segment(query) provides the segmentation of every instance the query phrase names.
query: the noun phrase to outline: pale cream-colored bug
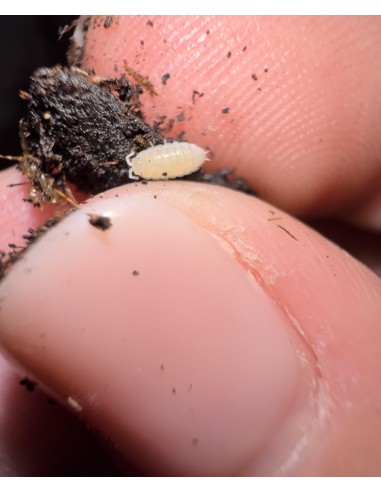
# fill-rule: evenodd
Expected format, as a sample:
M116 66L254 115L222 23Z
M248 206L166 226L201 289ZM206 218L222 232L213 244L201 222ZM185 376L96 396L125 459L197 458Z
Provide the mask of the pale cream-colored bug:
M206 160L208 160L206 151L194 144L186 142L172 142L150 147L136 154L132 152L126 156L126 160L129 167L129 179L136 179L142 178L148 180L165 180L172 179L188 175L198 170Z

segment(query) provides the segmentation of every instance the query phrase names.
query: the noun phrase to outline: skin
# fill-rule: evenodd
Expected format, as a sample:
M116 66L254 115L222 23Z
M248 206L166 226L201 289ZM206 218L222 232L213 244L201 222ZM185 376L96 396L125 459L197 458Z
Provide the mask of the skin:
M121 18L109 28L90 28L84 64L103 76L113 74L115 64L122 70L123 60L143 74L148 74L159 95L143 95L144 111L150 121L165 113L170 119L184 111L185 121L177 122L168 137L185 130L187 139L214 152L208 169L234 166L237 175L246 177L265 202L223 189L178 182L131 186L105 194L72 217L73 244L53 241L64 230L57 228L32 249L27 261L32 271L28 277L18 264L0 288L8 296L0 313L0 337L9 357L64 402L75 384L83 409L82 418L118 443L122 461L131 457L146 474L379 475L381 470L380 364L381 281L371 270L294 217L320 219L319 228L335 236L377 272L381 265L374 244L380 237L321 220L339 218L379 232L380 228L380 75L379 71L381 26L378 18L172 18L152 18L153 26L147 25L147 18ZM16 383L15 371L4 358L0 366L3 392L0 415L2 474L65 474L74 467L73 444L87 456L99 474L115 473L105 455L91 456L94 443L74 418L59 407L44 407L43 396L28 395ZM50 206L39 211L21 201L27 187L7 188L7 184L21 181L14 169L1 173L0 250L19 240L28 227L37 227L55 212ZM93 337L77 336L85 316L82 303L76 304L77 287L59 289L69 271L81 272L75 279L93 306L104 302L115 311L128 308L127 351L119 347L119 322L108 321L107 331L97 315L91 321ZM205 298L209 307L200 322L197 308L157 315L149 311L135 279L147 289L159 282L153 293L160 307L168 298L167 286L176 281L176 290L170 291L172 307L183 303L184 293L191 291L199 306ZM133 258L136 253L141 276L114 276L113 290L95 282L94 265L105 265L112 257L119 265L126 261L125 241ZM90 209L116 213L106 257L99 245L105 233L92 228L75 239ZM32 460L24 458L34 453L35 439L21 432L18 439L5 432L9 425L19 428L26 412L36 433L50 427L45 451ZM199 435L189 434L181 412L188 400L181 391L182 380L192 375L195 391L192 395ZM193 326L187 341L167 329L180 315ZM42 331L50 341L47 352L26 349ZM178 393L159 392L165 375L170 375ZM34 312L32 305L48 295L60 300ZM221 309L234 319L235 332L227 337L232 321L214 318ZM137 385L126 376L139 368L146 368ZM244 317L259 320L253 332L246 332ZM197 261L175 263L179 249ZM107 396L97 384L106 374L110 389ZM206 359L187 359L203 346ZM210 380L210 353L219 371ZM25 332L25 313L18 312L21 301L31 321ZM150 332L132 330L143 319ZM160 357L169 346L175 350L166 354L164 375ZM193 89L205 94L191 106ZM60 326L63 311L67 320L71 306L70 322ZM254 407L260 424L249 419ZM164 86L160 80L166 72L172 74ZM53 465L52 449L61 452ZM152 256L154 240L160 257ZM166 233L151 237L157 227ZM97 394L97 401L86 399L88 394ZM212 293L226 287L220 298ZM21 292L31 282L27 297ZM266 333L280 330L267 340ZM59 263L64 271L51 270ZM92 371L84 370L86 359ZM208 288L203 292L200 277ZM105 267L101 279L111 270Z

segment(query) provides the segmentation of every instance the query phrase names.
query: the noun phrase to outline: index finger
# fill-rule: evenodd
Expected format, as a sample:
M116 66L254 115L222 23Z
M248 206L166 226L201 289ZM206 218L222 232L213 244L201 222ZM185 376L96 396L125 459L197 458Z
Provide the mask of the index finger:
M176 137L184 134L187 140L210 149L214 156L209 168L235 167L236 173L248 179L261 197L293 213L308 216L340 215L350 208L359 209L376 195L381 181L380 153L381 143L379 139L381 103L380 96L381 72L373 69L381 63L380 45L381 24L376 17L243 17L121 16L109 24L96 19L90 23L85 49L84 64L102 75L126 73L128 77L152 84L143 97L144 111L150 121L165 117L171 128L167 134Z

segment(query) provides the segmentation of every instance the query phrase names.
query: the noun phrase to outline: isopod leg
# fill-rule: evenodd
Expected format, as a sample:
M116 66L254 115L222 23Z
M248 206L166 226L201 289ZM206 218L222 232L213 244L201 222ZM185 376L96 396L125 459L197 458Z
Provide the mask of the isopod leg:
M137 180L140 178L133 173L131 158L136 153L134 152L130 152L126 157L126 161L129 168L129 174L128 172L129 179L136 180Z

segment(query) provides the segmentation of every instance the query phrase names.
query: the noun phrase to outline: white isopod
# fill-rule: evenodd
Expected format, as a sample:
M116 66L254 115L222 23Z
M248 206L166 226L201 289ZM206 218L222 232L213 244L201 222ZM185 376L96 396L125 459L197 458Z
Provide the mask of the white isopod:
M129 179L136 179L142 178L148 180L166 180L181 177L192 173L198 170L207 159L207 152L203 149L194 144L186 142L173 142L150 147L136 154L133 152L126 156L126 160L129 167Z

